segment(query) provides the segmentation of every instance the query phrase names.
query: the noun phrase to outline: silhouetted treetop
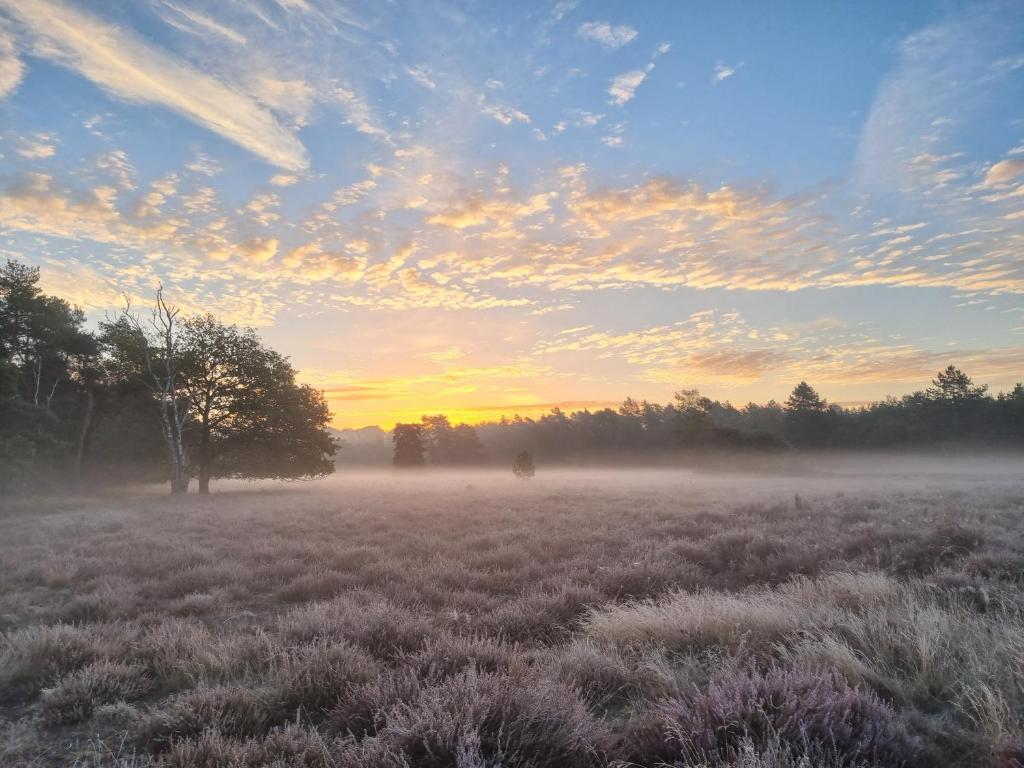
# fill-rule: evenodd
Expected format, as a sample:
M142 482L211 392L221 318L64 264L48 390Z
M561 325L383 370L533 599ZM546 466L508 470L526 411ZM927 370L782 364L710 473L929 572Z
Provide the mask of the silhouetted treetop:
M926 391L927 396L933 400L951 403L979 400L985 397L987 385L975 385L970 377L952 364L942 371L938 372L931 385Z
M827 402L821 398L815 390L806 381L801 381L793 390L785 404L785 410L791 412L822 412L828 409Z

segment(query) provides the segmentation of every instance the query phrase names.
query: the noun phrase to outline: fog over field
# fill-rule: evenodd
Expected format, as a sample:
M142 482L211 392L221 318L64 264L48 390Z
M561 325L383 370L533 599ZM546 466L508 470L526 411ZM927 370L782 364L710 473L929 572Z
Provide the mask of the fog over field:
M1019 456L856 455L708 461L702 467L642 469L539 469L530 481L497 470L346 471L309 483L216 481L210 496L169 497L163 488L139 487L105 495L8 501L0 518L0 718L0 764L41 766L626 766L1017 766L1024 757L1024 459Z
M603 497L619 495L628 498L672 498L690 503L699 499L712 504L792 503L795 495L808 496L883 494L893 491L913 492L923 490L961 494L974 490L1015 489L1024 484L1024 453L963 454L883 453L836 453L772 456L725 453L706 455L680 466L664 466L674 460L667 456L660 466L622 467L594 466L545 468L526 483L503 468L472 468L432 469L411 472L389 468L353 469L341 468L333 475L309 481L263 481L221 480L213 484L214 492L258 495L291 492L312 505L337 494L349 500L356 494L423 497L451 495L461 503L497 494L543 502L550 494L568 493ZM166 488L153 486L136 492L162 495Z

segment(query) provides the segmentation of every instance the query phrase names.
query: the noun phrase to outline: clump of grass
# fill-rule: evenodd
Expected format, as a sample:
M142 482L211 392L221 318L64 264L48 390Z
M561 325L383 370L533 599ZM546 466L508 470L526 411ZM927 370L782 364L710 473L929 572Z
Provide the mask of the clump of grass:
M603 596L597 589L585 585L567 584L556 591L527 594L516 600L505 604L482 618L480 625L492 636L500 637L507 641L535 644L547 644L568 638L577 623L591 607L605 602Z
M328 725L333 732L357 736L374 735L383 727L393 709L401 703L415 699L419 694L423 685L413 670L406 668L400 668L385 672L367 683L355 686L348 693L329 714Z
M911 765L917 759L918 751L912 740L897 720L892 709L871 692L852 687L837 672L794 669L773 669L722 680L694 696L663 702L660 711L666 740L664 758L669 761L684 761L695 758L726 763L751 748L761 750L782 742L795 754L817 765L818 761L843 757L849 766L877 762L890 766Z
M141 666L123 664L115 662L98 662L85 667L62 678L54 688L44 690L41 699L41 717L48 723L60 725L70 725L89 719L97 707L122 702L134 702L152 689L152 680Z
M518 674L485 674L470 670L437 685L424 688L417 697L394 707L370 749L379 761L381 745L395 758L400 757L405 763L394 761L391 765L407 764L429 768L443 768L454 765L489 766L501 765L510 768L589 768L597 764L597 745L605 736L604 726L592 717L582 700L571 690L541 678Z
M208 730L193 738L176 741L165 754L157 758L155 765L164 768L264 768L271 766L285 768L339 768L341 755L345 750L345 745L314 730L293 724L272 729L263 737L241 739L228 737L216 730Z
M420 680L442 680L453 676L471 667L482 672L496 673L507 670L516 663L524 663L518 647L490 637L456 636L446 634L438 638L429 639L421 650L403 659L404 664L413 669Z
M632 698L643 695L644 688L657 688L657 682L649 670L639 669L614 646L604 646L587 639L579 639L565 646L552 650L541 656L540 661L544 669L555 678L576 689L593 705L600 706L616 703L621 704Z
M271 697L264 691L240 686L221 686L192 690L174 697L164 705L141 718L134 728L134 740L141 747L157 752L167 750L173 742L184 739L193 739L208 731L230 738L252 737L266 733L274 723L274 711Z
M28 696L34 695L43 687L95 661L122 655L126 650L125 637L118 638L113 633L99 632L95 628L62 624L44 626L36 625L0 635L0 687Z
M346 597L330 601L313 603L296 609L279 620L277 632L282 641L289 644L307 643L324 638L344 638L368 651L376 658L389 661L402 654L418 651L428 638L437 634L438 630L428 620L382 599L360 600Z
M370 654L343 641L333 642L321 639L310 644L290 649L283 654L273 675L274 702L277 709L297 719L302 712L308 718L318 718L350 694L354 687L370 682L381 673L381 666Z
M263 676L271 667L271 660L282 650L277 641L261 628L254 628L244 632L230 631L215 633L205 624L193 618L169 618L147 627L132 647L128 656L142 664L150 671L160 688L170 690L186 687L227 683L242 678Z
M839 612L867 607L896 592L896 584L880 574L837 573L815 580L800 578L791 581L777 589L757 588L738 594L706 591L674 593L664 598L592 610L583 622L584 632L591 637L625 647L656 645L678 650L718 647L736 648L740 645L753 652L769 652L774 644L797 631L820 624L837 622Z
M962 559L978 550L984 543L984 536L981 531L954 523L941 523L919 530L895 543L890 555L892 568L895 573L904 576L912 575L917 576L924 575Z

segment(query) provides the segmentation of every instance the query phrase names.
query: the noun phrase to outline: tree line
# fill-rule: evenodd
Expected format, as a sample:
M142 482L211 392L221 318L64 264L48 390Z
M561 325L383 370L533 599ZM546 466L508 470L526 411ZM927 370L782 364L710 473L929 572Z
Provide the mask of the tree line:
M103 484L168 480L174 493L185 493L196 478L200 493L208 493L212 478L302 478L331 473L336 446L328 427L331 417L322 393L298 382L288 359L266 346L253 330L225 323L210 314L185 317L157 291L152 305L142 312L129 303L90 332L83 311L39 289L39 269L9 260L0 269L0 493L37 492ZM393 463L398 466L460 466L509 461L524 450L546 463L630 456L638 460L675 451L933 447L952 444L997 447L1024 447L1024 384L994 395L951 364L924 390L851 410L827 402L807 382L800 382L785 402L738 406L709 399L694 389L681 389L667 405L626 398L619 407L566 413L557 408L537 419L518 417L474 425L454 424L442 414L424 416L419 423L397 424L392 433ZM344 451L358 462L359 447Z
M186 493L193 478L197 479L199 492L208 494L211 478L301 478L331 473L336 445L328 430L330 414L321 392L296 382L296 372L287 358L266 346L252 329L225 323L210 314L186 317L157 290L152 307L140 312L127 301L121 311L100 323L97 331L86 330L83 310L41 291L39 269L9 259L0 269L0 493L43 492L100 484L168 480L174 494Z
M478 464L489 460L507 462L524 449L543 462L560 462L628 456L638 459L675 451L730 450L775 451L790 449L872 449L927 448L950 446L989 448L1024 448L1024 384L1018 383L1010 391L993 394L952 364L937 373L930 387L898 398L892 397L861 408L845 408L826 402L810 384L800 381L785 402L751 403L741 407L707 398L694 388L677 391L672 402L665 405L628 398L616 409L583 410L567 413L557 408L537 419L520 417L478 424L452 426L444 416L425 416L419 424L397 424L393 432L395 466Z

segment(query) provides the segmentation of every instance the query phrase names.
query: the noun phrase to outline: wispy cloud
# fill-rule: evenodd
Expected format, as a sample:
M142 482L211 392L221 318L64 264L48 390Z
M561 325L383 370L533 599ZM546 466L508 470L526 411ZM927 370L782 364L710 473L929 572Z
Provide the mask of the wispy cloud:
M353 90L345 87L337 87L333 93L335 99L340 104L347 115L348 122L359 132L379 138L388 143L392 141L390 134L377 117L365 99Z
M294 174L276 174L270 178L269 183L275 186L285 187L294 185L300 180L298 176Z
M406 71L412 79L424 87L433 90L437 88L437 84L429 71L424 67L407 67Z
M591 21L581 24L577 30L577 36L599 43L608 50L615 50L624 46L634 40L638 34L636 29L628 25L613 25L605 21Z
M637 88L643 83L647 76L647 70L634 70L616 76L611 82L608 92L612 99L612 103L618 106L623 106L634 98Z
M293 12L297 11L309 13L313 10L308 0L274 0L284 11Z
M726 64L722 62L717 62L714 68L712 79L712 83L716 84L730 78L735 75L739 68L743 67L743 62L733 65Z
M20 22L29 35L35 54L69 67L115 96L128 101L161 105L178 113L248 150L272 164L290 170L303 170L309 165L306 150L295 135L278 123L272 114L246 95L146 42L141 38L63 3L46 0L0 0L0 6Z
M655 68L655 63L657 59L670 51L672 46L666 41L657 46L650 56L648 63L644 69L633 70L616 76L611 82L608 92L612 99L612 103L617 106L622 106L632 100L638 87L645 81L647 77Z
M2 24L0 24L0 98L3 98L14 91L20 83L24 73L24 66L17 56L13 42Z
M20 156L27 159L38 160L50 158L55 155L56 151L55 141L52 135L43 133L43 134L39 133L24 137L20 140L16 150Z
M515 108L501 105L484 105L481 110L483 114L505 125L510 125L514 122L527 123L528 125L531 121L529 116L523 112Z
M166 13L161 16L166 22L183 31L205 37L212 34L240 46L246 45L247 41L246 37L232 28L218 22L212 18L193 9L182 6L168 0L164 0L164 5L173 13Z
M881 83L861 132L856 161L857 183L872 187L906 188L919 165L914 158L934 158L948 166L952 153L946 148L959 124L972 122L983 114L988 100L977 98L982 83L990 98L1013 97L1015 89L999 90L1009 74L992 64L999 50L1019 45L1020 25L1000 25L984 11L991 6L981 4L976 8L909 34L900 42L898 63Z

